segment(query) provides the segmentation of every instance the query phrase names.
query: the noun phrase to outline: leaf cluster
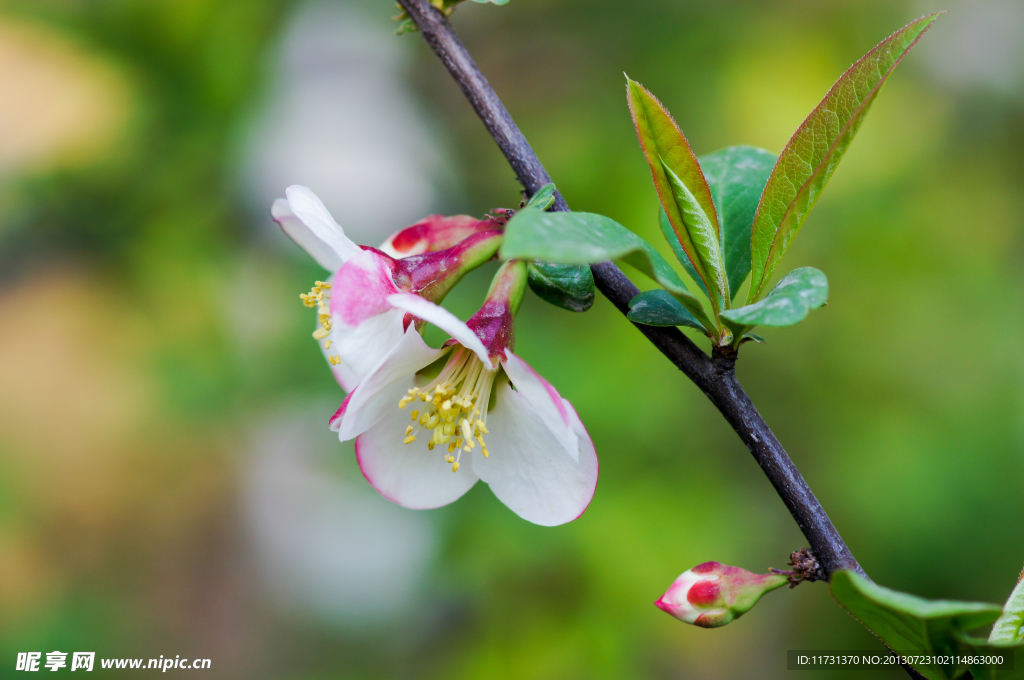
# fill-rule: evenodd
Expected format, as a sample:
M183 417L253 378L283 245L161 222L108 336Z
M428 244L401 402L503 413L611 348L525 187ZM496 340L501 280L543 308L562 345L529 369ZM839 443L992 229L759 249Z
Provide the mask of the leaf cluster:
M826 305L829 284L823 273L811 267L797 268L768 289L774 272L845 153L882 86L894 69L938 15L933 14L914 21L887 38L845 72L800 126L779 155L751 146L734 146L697 158L669 111L646 88L627 77L627 99L642 151L648 162L661 207L660 226L673 254L701 295L694 294L672 266L639 236L607 217L586 213L546 214L536 207L524 209L508 223L502 255L577 266L614 259L627 261L661 286L640 294L631 301L629 318L637 323L659 326L685 326L704 332L716 346L737 346L747 340L762 341L750 332L756 326L788 326L805 319L810 310ZM554 274L530 276L543 299L573 310L573 298L556 292L580 282ZM744 303L737 306L738 293L749 279Z

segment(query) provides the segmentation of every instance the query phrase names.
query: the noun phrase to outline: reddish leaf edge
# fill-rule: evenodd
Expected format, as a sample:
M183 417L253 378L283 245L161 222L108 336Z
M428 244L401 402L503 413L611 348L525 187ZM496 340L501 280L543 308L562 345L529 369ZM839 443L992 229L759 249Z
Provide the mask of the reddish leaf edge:
M827 163L839 141L866 104L870 104L879 90L887 81L889 76L934 23L936 19L948 10L941 11L921 16L898 29L882 40L851 65L838 79L796 129L780 153L765 188L773 177L786 149L790 147L797 136L807 125L818 110L848 74L884 43L908 27L924 19L931 17L931 21L906 48L864 99L855 112L845 123L820 164L815 167L810 176L796 191L797 197L813 179L820 168ZM749 292L747 304L757 301L771 276L767 272L771 259L779 240L773 239L758 288ZM780 224L784 222L796 202L795 196L780 219ZM755 224L764 194L764 188L754 216ZM753 231L751 246L753 250Z

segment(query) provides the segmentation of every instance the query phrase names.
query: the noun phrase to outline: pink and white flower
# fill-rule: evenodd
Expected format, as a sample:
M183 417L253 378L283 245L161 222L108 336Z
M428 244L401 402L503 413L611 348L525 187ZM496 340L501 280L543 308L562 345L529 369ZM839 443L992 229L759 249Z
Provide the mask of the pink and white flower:
M501 243L500 221L475 219L467 216L446 217L434 215L391 236L380 249L357 245L347 237L319 199L306 187L295 185L286 190L287 199L278 199L273 205L271 214L289 236L334 275L325 281L317 281L310 293L301 296L307 306L317 308L318 328L312 335L318 340L338 382L347 391L351 391L368 371L401 339L408 323L404 312L387 303L388 296L399 293L415 293L433 301L440 301L465 273L492 257Z
M787 576L779 574L755 574L741 568L725 565L712 561L698 565L680 575L655 605L681 621L702 627L710 628L723 626L750 610L765 593L785 585L788 580Z
M458 499L481 478L501 501L526 520L551 527L579 517L592 499L598 478L598 461L591 439L571 404L511 349L514 341L513 316L525 289L526 267L522 262L508 262L499 270L483 307L466 323L420 296L404 293L389 295L388 303L447 331L453 338L440 350L429 348L412 324L399 341L346 398L330 423L342 441L355 438L358 463L366 479L386 498L405 507L420 509L439 507ZM447 361L436 376L430 378L428 368L447 354Z

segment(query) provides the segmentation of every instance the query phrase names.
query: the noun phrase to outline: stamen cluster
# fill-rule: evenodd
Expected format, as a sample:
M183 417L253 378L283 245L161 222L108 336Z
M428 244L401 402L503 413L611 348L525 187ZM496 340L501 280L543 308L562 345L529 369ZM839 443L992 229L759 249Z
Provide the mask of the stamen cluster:
M299 295L305 306L311 308L316 307L318 312L318 320L321 326L311 334L318 341L328 338L331 328L330 299L330 291L333 285L328 282L316 281L309 294L303 293ZM338 365L341 361L340 356L335 355L327 357L332 365ZM331 340L327 339L324 345L324 349L330 349Z
M433 431L426 447L432 451L435 447L447 445L446 462L452 464L452 471L457 472L462 452L470 452L478 443L485 458L490 455L482 435L488 434L486 416L492 386L498 369L487 370L475 353L458 345L445 367L435 380L423 388L413 387L399 402L400 409L417 400L427 405L410 413L414 424L406 427L404 443L409 444L416 440L417 426Z

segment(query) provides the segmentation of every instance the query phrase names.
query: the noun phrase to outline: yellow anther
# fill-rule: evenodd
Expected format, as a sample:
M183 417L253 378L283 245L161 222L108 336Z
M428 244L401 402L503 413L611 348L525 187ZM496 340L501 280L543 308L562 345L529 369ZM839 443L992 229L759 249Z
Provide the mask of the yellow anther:
M331 341L332 340L327 340L324 346L325 351L326 350L330 349Z
M430 432L426 435L427 449L432 450L439 445L447 446L445 461L453 466L453 471L457 470L462 453L474 450L478 444L486 458L489 454L482 437L486 432L481 407L485 413L497 371L486 369L473 352L457 346L452 352L448 362L434 381L424 387L412 387L399 403L400 408L419 398L423 404L419 409L411 410L410 417L413 425L407 425L405 437L407 442L416 437L412 433L418 423Z
M413 435L411 435L404 438L403 443L405 444L409 444L414 441L415 441L416 437Z
M484 457L487 458L489 457L489 453L487 449L486 448L482 448L481 452Z
M333 356L329 356L329 362L333 365L337 365L341 364L341 361L340 356L334 355Z
M325 329L321 328L314 331L312 335L317 340L321 340L329 336L329 331Z

